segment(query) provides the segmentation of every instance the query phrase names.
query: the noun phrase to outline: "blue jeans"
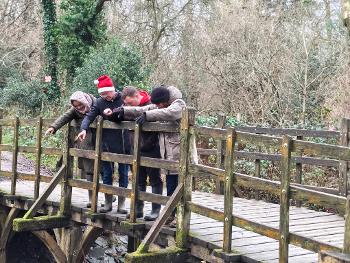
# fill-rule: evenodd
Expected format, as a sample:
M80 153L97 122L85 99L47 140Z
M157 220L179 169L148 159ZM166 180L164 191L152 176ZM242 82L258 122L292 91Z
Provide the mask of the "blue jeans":
M114 173L114 162L102 161L101 165L102 171L102 176L103 184L112 185L113 180L112 177ZM118 166L119 180L119 186L122 187L127 188L128 184L128 177L129 165L127 164L119 164Z
M171 196L174 192L178 184L178 174L167 174L166 177L167 196Z
M167 174L166 176L166 180L167 196L171 196L174 192L178 184L178 174ZM176 207L172 212L172 216L175 216L176 214Z

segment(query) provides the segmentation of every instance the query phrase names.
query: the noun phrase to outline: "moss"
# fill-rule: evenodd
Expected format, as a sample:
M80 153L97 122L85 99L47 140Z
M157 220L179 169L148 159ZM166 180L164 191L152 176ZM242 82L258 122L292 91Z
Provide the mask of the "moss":
M127 254L125 260L126 263L151 263L178 262L184 262L183 258L188 256L188 254L186 250L178 248L179 247L170 247L168 248L159 250L146 253L141 253L137 252L137 251L130 254Z
M66 217L64 217L60 215L50 216L46 215L46 216L35 217L30 219L20 218L18 218L14 219L13 224L13 230L18 232L23 231L29 231L40 230L57 228L64 227L70 224L70 219Z

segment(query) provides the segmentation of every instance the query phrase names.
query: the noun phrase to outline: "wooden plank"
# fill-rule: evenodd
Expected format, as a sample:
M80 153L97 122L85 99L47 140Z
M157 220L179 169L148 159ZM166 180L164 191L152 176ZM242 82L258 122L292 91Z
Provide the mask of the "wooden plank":
M281 148L282 157L280 165L281 172L280 203L280 224L279 228L280 232L279 243L279 262L284 263L288 262L288 258L289 252L288 253L289 245L289 216L290 194L290 169L291 161L290 163L291 157L291 145L292 139L288 136L283 136Z
M142 130L143 131L167 132L178 132L180 127L176 124L172 123L170 123L150 122L148 122L143 125ZM104 121L103 128L112 129L116 129L121 130L125 129L130 130L134 130L135 126L134 127L135 122L131 121L125 121L118 123L108 121ZM80 127L79 123L75 121L73 121L71 125L71 126L76 127ZM95 120L90 126L92 128L96 128L97 124Z
M147 253L151 244L152 244L158 235L162 227L177 205L183 196L184 184L180 183L175 190L173 195L171 196L166 205L162 210L160 215L157 219L152 225L151 229L148 232L146 236L141 243L137 250L138 253Z
M311 137L326 138L333 138L337 139L341 136L340 135L338 131L322 130L309 130L305 129L283 128L274 128L254 127L236 127L236 130L240 132L244 132L260 134L278 135L280 136L284 135L295 136Z
M345 253L349 254L350 252L350 197L349 195L347 196L346 209L345 223L344 236L343 253Z
M18 155L19 129L19 119L17 116L14 121L14 130L13 147L12 166L12 175L11 190L11 194L14 195L16 194L17 173L17 167Z
M56 187L61 180L64 174L66 169L65 165L63 165L59 170L55 176L53 177L51 182L46 188L40 196L26 213L23 218L26 219L28 219L33 218L33 217L35 214L46 201L49 196Z
M73 175L73 161L71 155L70 157L71 134L72 130L70 125L68 124L66 128L65 140L65 144L63 148L63 163L65 167L65 171L62 179L61 190L60 213L64 216L71 216L71 204L72 192L72 188L68 183L69 179L71 179Z
M346 196L348 191L348 162L345 160L340 160L339 163L339 191L340 195ZM348 137L350 122L348 119L343 118L341 124L341 129L339 145L347 147L349 146L349 135Z
M261 160L259 159L255 159L254 163L255 169L254 173L255 177L260 178L261 178ZM255 199L258 200L259 200L259 196L260 192L259 190L255 190ZM261 147L259 147L260 152L261 151Z
M99 187L99 183L100 169L101 163L100 163L102 147L102 138L103 118L99 116L97 122L96 135L95 152L94 165L93 184L92 195L91 208L91 212L96 214L97 210L98 195Z
M316 143L307 141L299 141L297 140L292 142L292 151L295 152L302 151L307 155L315 155L321 157L325 157L333 159L339 159L349 161L350 159L350 150L348 147L332 145L320 143Z
M279 240L280 235L279 230L275 227L268 226L237 216L233 216L233 225L244 229L250 231L260 234L273 239ZM341 249L333 245L327 244L311 238L304 237L300 235L293 233L289 233L289 243L303 248L309 250L316 252L323 250L327 250L340 251ZM192 212L223 222L224 218L224 213L219 211L196 204L189 202L188 204Z
M40 183L40 177L41 157L41 151L42 131L42 117L39 117L37 121L36 130L37 128L36 137L36 150L35 169L35 177L36 175L34 190L34 199L36 199L39 197Z
M182 111L182 116L180 126L180 140L179 181L183 186L183 197L180 201L177 208L177 213L176 246L180 248L188 248L188 243L190 227L191 210L186 206L187 202L192 200L192 176L188 171L188 167L192 160L191 161L192 154L194 149L192 147L195 142L195 135L190 135L189 130L194 125L195 121L195 113L193 108L187 108Z
M298 184L302 184L303 180L302 179L302 163L298 162L300 163L296 163L296 168L295 166L296 171L295 176L295 182ZM297 200L296 202L296 206L299 207L301 207L302 202L301 202ZM303 136L297 136L297 140L303 140ZM297 153L301 156L303 155L301 151L300 153Z
M190 128L190 134L195 135L205 136L212 137L216 139L219 139L224 140L226 136L226 130L224 129L219 128L215 128L200 126L195 125L195 126Z
M223 252L227 253L231 253L232 226L232 216L233 194L234 172L234 150L236 139L236 133L234 129L230 128L228 130L227 128L226 147L225 170L225 180L224 203L224 233L223 248Z
M329 159L313 157L303 156L293 156L292 158L292 162L298 164L298 163L318 166L333 167L338 167L339 165L339 161L334 159ZM280 161L282 155L278 154L273 154L257 152L236 151L235 157L238 159L245 159L254 161L256 159L272 161L276 161L274 162ZM213 148L212 149L208 149L198 148L197 150L199 155L216 155L217 153L217 149Z
M133 155L132 170L133 177L132 178L132 191L130 201L130 223L136 223L137 216L136 205L139 198L139 193L138 189L139 181L140 157L140 142L141 140L140 135L141 129L140 125L136 123L135 125L134 138Z
M65 216L59 215L56 215L52 216L48 216L36 217L27 219L23 218L18 218L13 221L13 230L18 232L27 231L51 230L54 228L59 228L66 227L70 225L70 218Z
M242 132L237 132L237 139L238 143L247 144L251 144L256 146L260 146L267 149L278 149L282 141L283 140L279 137L270 136L266 135L259 135L250 133Z
M222 140L216 140L217 148L215 151L216 155L216 167L222 169L224 164L223 160L224 150L223 152L224 147L223 142ZM219 178L216 178L215 182L216 184L216 189L215 187L216 194L224 194L224 186L222 182ZM226 120L226 116L222 114L221 114L219 115L218 116L218 120L217 127L221 129L224 127Z

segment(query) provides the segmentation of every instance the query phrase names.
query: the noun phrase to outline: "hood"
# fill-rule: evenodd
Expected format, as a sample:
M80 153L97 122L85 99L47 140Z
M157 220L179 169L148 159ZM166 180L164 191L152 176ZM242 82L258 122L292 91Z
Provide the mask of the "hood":
M174 86L170 86L166 89L168 89L170 94L168 95L170 95L169 99L169 103L171 103L176 100L178 99L182 99L182 94L180 90Z
M73 107L73 101L77 101L79 102L85 106L85 108L84 112L78 111L84 114L90 111L93 104L93 97L89 94L85 93L81 91L77 91L73 93L70 98L70 101Z
M141 102L140 100L140 105L138 106L143 106L148 103L150 102L151 98L151 97L146 91L140 90L139 93L142 97Z

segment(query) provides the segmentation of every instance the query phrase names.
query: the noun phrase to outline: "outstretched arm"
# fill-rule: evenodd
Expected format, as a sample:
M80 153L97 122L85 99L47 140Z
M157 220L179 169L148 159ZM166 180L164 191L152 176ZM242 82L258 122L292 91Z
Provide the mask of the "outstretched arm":
M144 112L158 108L155 106L157 105L152 104L141 107L137 107L125 106L123 107L124 111L124 115L123 116L125 120L134 120L138 117L142 115Z
M75 110L73 107L67 111L53 122L45 134L47 135L52 133L52 134L56 133L59 129L71 121L75 118ZM53 129L50 129L51 127ZM50 130L50 133L49 131Z
M83 120L81 126L81 130L87 130L92 122L93 122L100 113L99 109L94 105L91 108L90 112L88 113L87 114Z
M161 109L156 109L150 110L145 113L146 115L146 120L149 121L173 121L180 120L181 118L182 111L186 106L185 102L184 101L179 99L179 100L174 101L169 107Z

